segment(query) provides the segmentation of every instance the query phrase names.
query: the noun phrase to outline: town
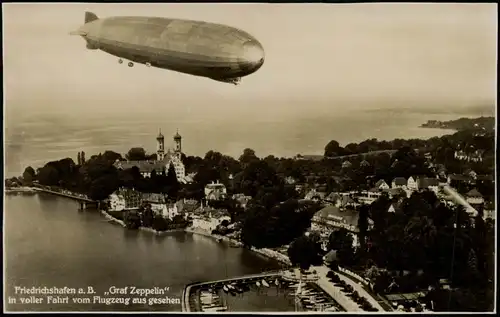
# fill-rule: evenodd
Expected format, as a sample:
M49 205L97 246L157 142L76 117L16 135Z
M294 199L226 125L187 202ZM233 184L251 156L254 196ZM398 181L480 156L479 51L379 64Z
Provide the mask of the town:
M92 156L87 160L83 151L78 152L76 164L71 158L50 162L36 170L28 166L22 176L5 180L6 192L28 187L61 192L95 201L104 213L124 223L130 229L149 228L157 232L182 229L190 229L249 248L271 253L276 259L285 258L305 272L311 266L326 265L331 271L348 273L353 284L350 294L357 299L360 292L366 293L388 311L485 311L492 310L494 301L495 233L495 155L494 132L472 125L453 134L429 139L381 141L374 139L342 146L333 140L325 146L324 155L298 155L292 158L260 157L251 149L244 149L239 159L211 150L204 157L188 156L182 152L182 136L177 132L173 137L174 149L166 149L162 131L156 136L157 148L155 153L149 155L144 148L132 148L124 155L109 150ZM370 305L363 303L364 310L370 310Z

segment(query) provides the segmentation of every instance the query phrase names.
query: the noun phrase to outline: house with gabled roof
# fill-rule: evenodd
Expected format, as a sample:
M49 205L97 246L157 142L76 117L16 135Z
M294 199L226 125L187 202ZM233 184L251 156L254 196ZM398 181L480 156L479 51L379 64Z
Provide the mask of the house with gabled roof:
M381 190L389 189L390 188L388 184L384 181L386 180L380 179L375 185L375 187Z
M323 201L328 205L337 205L339 200L341 199L341 195L335 192L331 192L331 193L324 197Z
M370 165L370 163L368 161L364 160L360 162L360 167L369 167Z
M347 160L342 163L342 168L348 168L352 167L352 163Z
M410 176L408 179L407 183L407 187L409 190L416 191L418 190L418 177L416 176Z
M353 198L352 198L348 195L342 195L340 199L337 201L337 205L336 206L340 208L345 208L354 207L357 205L358 205Z

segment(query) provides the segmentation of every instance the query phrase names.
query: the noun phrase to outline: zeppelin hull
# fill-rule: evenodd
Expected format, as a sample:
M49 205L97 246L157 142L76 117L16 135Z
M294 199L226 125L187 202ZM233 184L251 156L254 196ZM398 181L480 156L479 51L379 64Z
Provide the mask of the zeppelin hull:
M251 35L243 31L228 26L198 21L183 20L149 17L112 17L87 23L81 29L88 46L99 49L110 54L139 63L146 63L156 67L210 78L219 79L242 77L251 74L261 67L264 61L264 52L260 43Z

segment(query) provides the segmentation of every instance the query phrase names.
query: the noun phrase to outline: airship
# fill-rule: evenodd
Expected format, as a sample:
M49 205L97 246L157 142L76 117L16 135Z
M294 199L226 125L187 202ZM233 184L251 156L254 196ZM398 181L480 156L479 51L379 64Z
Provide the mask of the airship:
M92 50L100 50L117 57L120 64L127 60L129 67L133 67L134 63L207 78L226 83L239 84L242 77L249 75L257 71L264 63L265 55L263 47L257 39L245 31L225 25L201 21L155 17L129 16L121 16L102 18L91 12L85 12L85 24L69 34L83 37L86 42L86 48Z

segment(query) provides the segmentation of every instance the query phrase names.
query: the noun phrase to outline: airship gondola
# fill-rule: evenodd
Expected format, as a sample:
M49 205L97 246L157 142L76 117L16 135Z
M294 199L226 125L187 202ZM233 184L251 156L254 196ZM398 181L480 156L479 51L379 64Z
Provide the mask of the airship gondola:
M264 64L264 49L260 42L247 32L225 25L200 21L154 17L128 16L118 17L98 18L94 13L85 12L85 24L71 34L80 36L85 39L87 49L104 51L119 58L120 65L127 59L129 68L136 63L168 70L204 77L223 82L238 84L243 76L247 76L257 71Z

